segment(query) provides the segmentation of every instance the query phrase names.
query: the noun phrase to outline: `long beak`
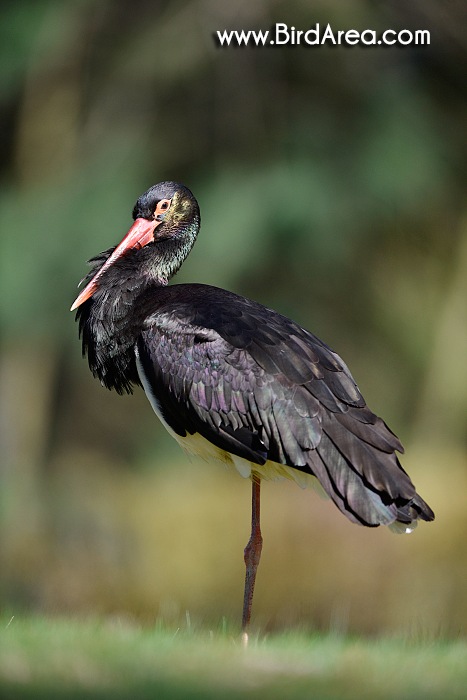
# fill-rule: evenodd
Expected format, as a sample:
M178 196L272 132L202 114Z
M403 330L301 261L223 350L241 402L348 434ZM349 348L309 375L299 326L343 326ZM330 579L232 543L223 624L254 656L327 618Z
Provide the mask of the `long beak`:
M154 230L163 222L156 220L149 220L142 218L137 218L123 239L117 246L105 263L78 296L71 307L71 311L76 309L96 292L99 286L99 280L102 274L117 260L123 256L131 249L140 248L154 241Z

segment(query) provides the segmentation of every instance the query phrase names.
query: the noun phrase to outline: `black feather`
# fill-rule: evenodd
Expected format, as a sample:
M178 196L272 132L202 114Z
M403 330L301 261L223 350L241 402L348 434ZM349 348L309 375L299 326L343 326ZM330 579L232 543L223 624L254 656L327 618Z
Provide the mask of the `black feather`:
M261 466L269 460L317 477L338 508L351 520L371 527L396 521L408 525L418 519L433 520L433 512L419 496L395 454L403 447L383 421L369 410L344 361L323 342L289 319L257 303L221 289L198 284L161 286L161 280L168 279L174 271L167 262L181 237L176 231L170 241L151 250L151 245L130 254L103 274L97 292L78 308L77 316L85 354L94 375L108 388L129 392L139 381L135 351L166 423L179 436L198 433L218 448ZM113 249L94 258L88 281L110 256ZM190 239L177 255L178 265L193 243L199 221L189 230ZM150 208L151 201L140 204Z

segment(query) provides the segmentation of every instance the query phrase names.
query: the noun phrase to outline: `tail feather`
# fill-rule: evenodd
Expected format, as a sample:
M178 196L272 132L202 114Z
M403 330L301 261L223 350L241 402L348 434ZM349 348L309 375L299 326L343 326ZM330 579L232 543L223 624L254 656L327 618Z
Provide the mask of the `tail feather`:
M334 503L351 521L371 527L382 525L388 525L397 532L411 532L415 527L419 519L430 521L434 519L434 512L417 493L413 484L401 465L395 452L399 443L398 439L387 429L382 421L371 429L366 435L367 439L349 430L336 416L327 414L323 419L323 430L321 440L316 449L308 452L308 465ZM384 437L380 440L371 433L379 428ZM393 445L391 452L386 450L391 441Z
M323 418L323 430L338 452L344 456L351 468L359 473L365 483L373 490L381 494L386 503L392 502L398 498L409 500L415 495L415 489L409 477L402 469L393 450L389 453L371 445L349 430L333 417L328 414Z

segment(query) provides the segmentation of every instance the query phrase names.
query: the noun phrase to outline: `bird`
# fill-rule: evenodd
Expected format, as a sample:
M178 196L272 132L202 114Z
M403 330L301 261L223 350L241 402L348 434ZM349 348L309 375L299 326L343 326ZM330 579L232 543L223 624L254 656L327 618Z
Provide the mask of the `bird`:
M386 525L398 532L412 532L419 520L432 521L435 513L420 496L396 455L404 451L400 441L381 418L369 409L345 362L322 340L287 317L255 301L218 287L198 283L168 284L191 251L201 227L198 200L186 186L166 180L149 188L137 201L133 210L133 223L120 243L89 260L91 269L79 285L85 285L70 309L76 312L83 352L91 371L103 386L120 394L132 393L134 387L142 387L153 409L167 430L187 452L226 463L251 480L251 534L244 551L245 575L241 633L247 644L256 577L263 544L260 520L260 490L262 480L290 479L303 487L317 484L351 522L368 527Z

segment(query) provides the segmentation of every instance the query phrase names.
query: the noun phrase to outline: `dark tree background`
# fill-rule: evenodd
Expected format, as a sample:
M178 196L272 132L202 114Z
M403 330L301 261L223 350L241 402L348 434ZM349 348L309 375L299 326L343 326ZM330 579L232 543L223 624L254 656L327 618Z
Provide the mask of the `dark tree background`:
M466 48L467 8L462 1L402 0L234 1L25 0L2 3L0 29L0 123L1 328L0 363L1 515L0 592L6 609L100 613L124 612L144 618L178 618L186 609L206 621L239 614L243 572L241 552L248 535L249 484L215 466L187 461L156 421L142 392L122 399L101 389L81 360L76 326L68 310L89 257L117 242L126 231L135 199L153 183L168 178L186 183L200 200L203 224L199 242L176 280L214 283L253 297L291 316L322 337L345 357L371 406L384 417L408 447L405 462L421 493L437 511L437 521L406 539L350 526L330 504L289 484L266 484L264 500L265 549L257 596L257 619L265 626L295 624L357 630L466 630L467 368ZM216 29L268 29L277 21L306 30L317 22L337 29L429 29L429 47L312 47L219 48L214 40Z

